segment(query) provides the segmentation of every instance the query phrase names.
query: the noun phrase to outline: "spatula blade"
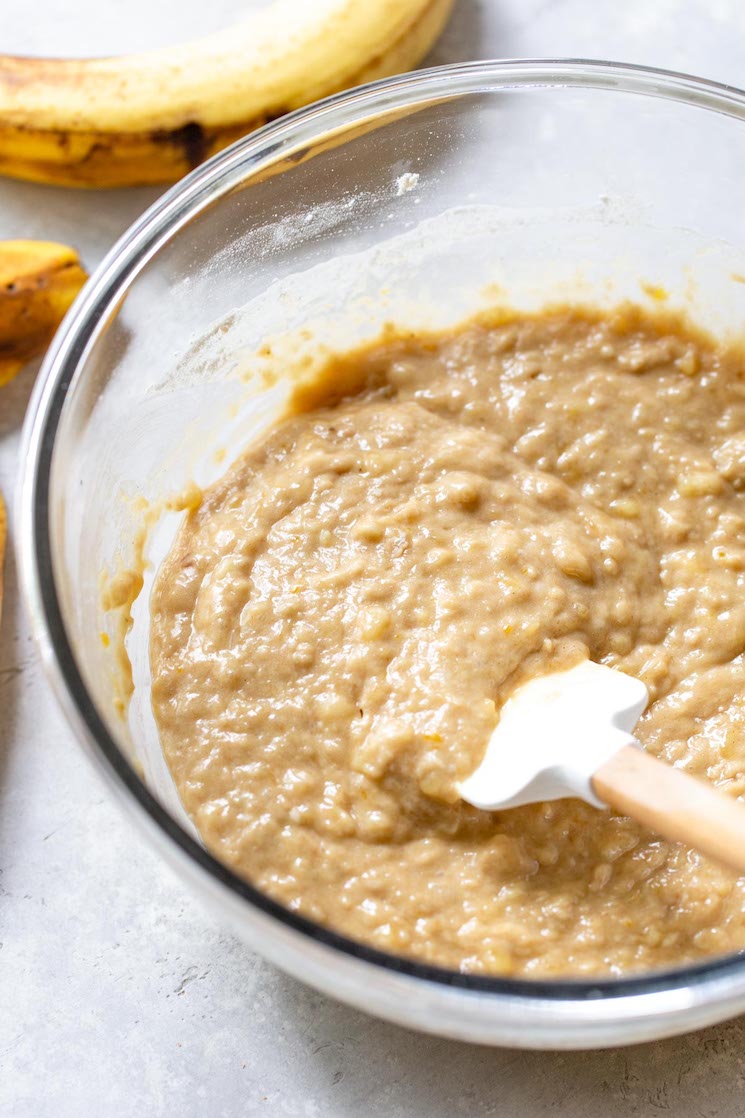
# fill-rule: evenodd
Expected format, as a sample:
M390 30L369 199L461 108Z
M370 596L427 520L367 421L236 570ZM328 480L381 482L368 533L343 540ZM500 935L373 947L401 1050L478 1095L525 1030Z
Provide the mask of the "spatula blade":
M646 687L640 680L587 660L567 670L530 680L512 695L500 712L500 720L489 741L484 758L473 774L458 786L461 797L475 806L487 810L499 810L529 803L577 796L596 806L605 806L594 794L590 778L623 745L638 744L631 733L649 701Z

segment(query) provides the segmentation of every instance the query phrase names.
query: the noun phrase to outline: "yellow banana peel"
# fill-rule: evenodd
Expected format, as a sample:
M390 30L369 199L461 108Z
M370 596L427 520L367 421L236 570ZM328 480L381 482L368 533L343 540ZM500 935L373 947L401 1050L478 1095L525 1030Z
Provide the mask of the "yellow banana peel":
M30 358L42 352L50 342L56 329L87 277L76 252L68 246L51 242L17 240L0 242L0 386L10 381Z
M0 56L0 174L56 184L99 187L171 182L249 131L301 105L361 83L408 70L424 56L441 32L455 0L276 0L270 7L250 13L238 24L188 44L114 58L67 60Z

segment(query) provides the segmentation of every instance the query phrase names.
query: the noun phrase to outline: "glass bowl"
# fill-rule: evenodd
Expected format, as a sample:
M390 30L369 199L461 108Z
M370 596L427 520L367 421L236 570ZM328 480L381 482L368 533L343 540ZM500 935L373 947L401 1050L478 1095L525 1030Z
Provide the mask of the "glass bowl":
M177 799L159 749L148 698L147 629L148 572L130 619L102 609L101 579L138 566L147 511L191 481L210 482L276 412L294 376L322 353L376 336L387 321L409 328L452 324L494 301L529 308L570 298L602 305L625 299L683 309L721 336L737 332L745 318L745 93L681 75L607 63L546 60L482 62L407 75L346 93L288 116L232 146L167 192L115 245L75 303L44 362L26 422L20 497L19 561L27 606L50 678L76 734L162 854L243 938L286 971L341 999L402 1024L465 1040L525 1047L585 1047L636 1042L699 1027L745 1009L745 958L734 956L676 970L601 981L533 981L469 976L371 950L289 911L234 875L203 847ZM154 566L173 534L177 515L171 512L147 538L147 555ZM132 702L115 646L125 634L132 667Z

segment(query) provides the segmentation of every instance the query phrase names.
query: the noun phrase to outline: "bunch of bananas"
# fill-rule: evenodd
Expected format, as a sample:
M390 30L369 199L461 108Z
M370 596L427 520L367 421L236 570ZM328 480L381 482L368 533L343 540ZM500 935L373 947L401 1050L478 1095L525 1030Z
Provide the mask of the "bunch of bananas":
M0 174L69 186L107 187L171 182L249 131L290 110L353 85L411 69L429 49L445 24L454 0L276 0L270 7L253 12L237 25L188 44L117 58L66 60L0 56ZM10 381L29 358L43 351L86 277L76 253L66 246L44 242L0 241L0 385Z

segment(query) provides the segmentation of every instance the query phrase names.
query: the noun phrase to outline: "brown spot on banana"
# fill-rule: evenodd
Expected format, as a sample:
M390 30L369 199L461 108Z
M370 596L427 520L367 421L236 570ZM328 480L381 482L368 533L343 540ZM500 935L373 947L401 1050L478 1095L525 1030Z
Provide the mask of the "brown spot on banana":
M455 0L330 0L310 5L303 0L278 0L269 8L256 12L232 28L181 46L118 58L77 60L0 57L0 174L63 185L100 187L170 183L237 139L287 111L355 85L408 70L430 49L445 23Z
M192 121L175 130L165 134L164 139L168 142L175 143L183 147L185 158L190 168L196 167L206 158L207 142L204 130L199 123ZM156 132L153 137L156 142L161 138Z

